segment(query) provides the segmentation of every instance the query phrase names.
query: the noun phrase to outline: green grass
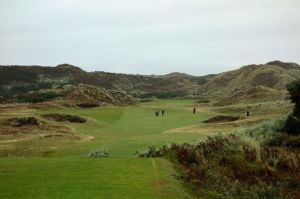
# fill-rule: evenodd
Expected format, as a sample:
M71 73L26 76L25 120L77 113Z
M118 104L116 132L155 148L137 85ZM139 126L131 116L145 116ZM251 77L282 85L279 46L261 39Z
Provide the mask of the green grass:
M173 177L168 174L172 170L166 160L156 159L158 171L154 170L153 166L152 159L114 158L105 159L71 158L10 158L1 162L1 176L0 180L1 186L0 198L62 198L66 199L71 198L129 198L184 198L189 195L183 192L179 182L174 181Z
M38 110L36 114L56 112L67 113L86 117L90 120L84 124L77 124L65 123L79 133L94 136L95 140L83 143L66 142L62 144L54 140L38 143L18 143L38 151L47 149L37 157L11 158L13 157L0 158L0 198L108 198L191 198L180 182L172 176L175 172L171 163L164 159L150 159L134 158L133 153L137 150L146 150L149 145L161 145L174 142L181 143L205 138L202 134L182 133L163 134L166 130L199 123L208 118L209 114L198 111L196 115L192 115L193 100L158 100L153 102L145 103L136 106L118 107L106 107L87 109L78 109ZM87 157L90 151L107 149L112 157L105 159L93 159ZM155 117L154 112L155 108L166 109L165 117Z

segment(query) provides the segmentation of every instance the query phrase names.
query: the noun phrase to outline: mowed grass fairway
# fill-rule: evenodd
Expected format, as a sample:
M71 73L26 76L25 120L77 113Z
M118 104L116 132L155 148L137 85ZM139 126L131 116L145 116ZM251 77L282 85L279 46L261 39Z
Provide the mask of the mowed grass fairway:
M145 150L151 145L159 146L168 143L181 143L187 141L199 141L207 136L200 133L188 133L182 132L166 133L167 130L197 124L211 116L209 113L202 112L198 109L197 113L193 116L192 111L194 100L159 100L152 102L139 104L135 106L117 107L104 107L88 109L75 109L71 108L52 110L36 110L35 115L54 112L68 113L85 117L89 119L87 123L81 124L64 123L78 133L93 136L95 140L83 142L56 142L54 138L38 143L34 143L34 148L40 152L38 157L0 157L0 199L25 198L125 198L193 198L180 182L174 176L175 172L171 163L165 159L137 158L133 157L134 152ZM91 151L107 149L110 154L109 158L96 159L87 157ZM154 112L157 108L166 110L164 117L155 117ZM24 142L23 144L30 148L32 144Z

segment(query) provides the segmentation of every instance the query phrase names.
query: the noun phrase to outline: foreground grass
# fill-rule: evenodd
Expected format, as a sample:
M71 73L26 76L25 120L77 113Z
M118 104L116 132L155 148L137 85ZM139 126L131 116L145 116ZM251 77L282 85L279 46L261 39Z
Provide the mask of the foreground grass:
M16 149L25 149L30 150L34 157L25 157L21 158L7 157L0 158L0 198L101 198L192 198L190 194L185 190L180 181L176 180L173 176L175 172L171 163L164 159L138 159L133 157L133 153L137 150L146 150L149 145L161 145L166 143L198 140L205 138L200 134L161 134L166 130L196 123L208 118L209 114L199 112L196 116L191 114L192 100L166 100L157 101L136 106L124 107L111 107L87 109L78 109L40 110L35 113L37 115L54 112L69 113L85 117L90 120L85 124L65 124L74 129L79 133L94 136L94 141L77 143L67 141L63 142L52 139L35 142L27 141L15 143ZM110 153L111 157L106 159L93 159L86 156L92 151L106 148ZM167 111L164 117L154 117L155 108L163 108Z
M0 198L117 198L191 198L188 194L184 193L179 182L174 180L168 172L174 172L170 164L166 160L162 159L151 160L151 159L115 158L103 159L73 158L8 158L0 163L1 175L0 181L1 187ZM156 167L153 167L152 161L156 161Z

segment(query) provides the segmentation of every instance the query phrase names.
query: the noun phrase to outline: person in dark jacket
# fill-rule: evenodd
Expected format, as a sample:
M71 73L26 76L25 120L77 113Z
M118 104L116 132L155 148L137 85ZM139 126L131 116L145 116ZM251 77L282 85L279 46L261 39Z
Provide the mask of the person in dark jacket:
M156 116L159 116L159 110L156 110L155 113Z
M193 110L193 114L197 113L196 112L196 108L194 106Z
M164 115L165 111L166 110L162 110L162 117Z

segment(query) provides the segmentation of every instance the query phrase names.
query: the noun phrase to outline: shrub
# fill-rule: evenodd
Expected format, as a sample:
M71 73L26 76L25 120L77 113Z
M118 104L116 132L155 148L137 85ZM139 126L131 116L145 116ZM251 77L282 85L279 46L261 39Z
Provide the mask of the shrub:
M287 134L281 134L267 141L266 144L269 146L277 147L281 147L281 146L293 148L298 149L300 148L300 135L296 136L291 136Z
M290 135L300 135L300 118L296 117L292 114L290 115L289 115L285 122L285 128L286 132Z
M289 91L291 100L295 105L293 112L293 114L289 115L285 123L285 129L288 134L293 135L300 135L300 80L293 82L287 86L287 90Z
M287 86L287 90L288 90L290 94L290 98L293 103L295 103L295 107L293 113L294 116L299 117L300 117L300 80L296 81L295 81L288 85Z
M41 126L41 122L37 119L34 117L23 117L19 118L12 118L8 120L10 126L15 127L20 127L26 125L32 125Z
M300 149L300 136L290 136L289 139L288 138L285 142L285 146L290 147L297 149Z

